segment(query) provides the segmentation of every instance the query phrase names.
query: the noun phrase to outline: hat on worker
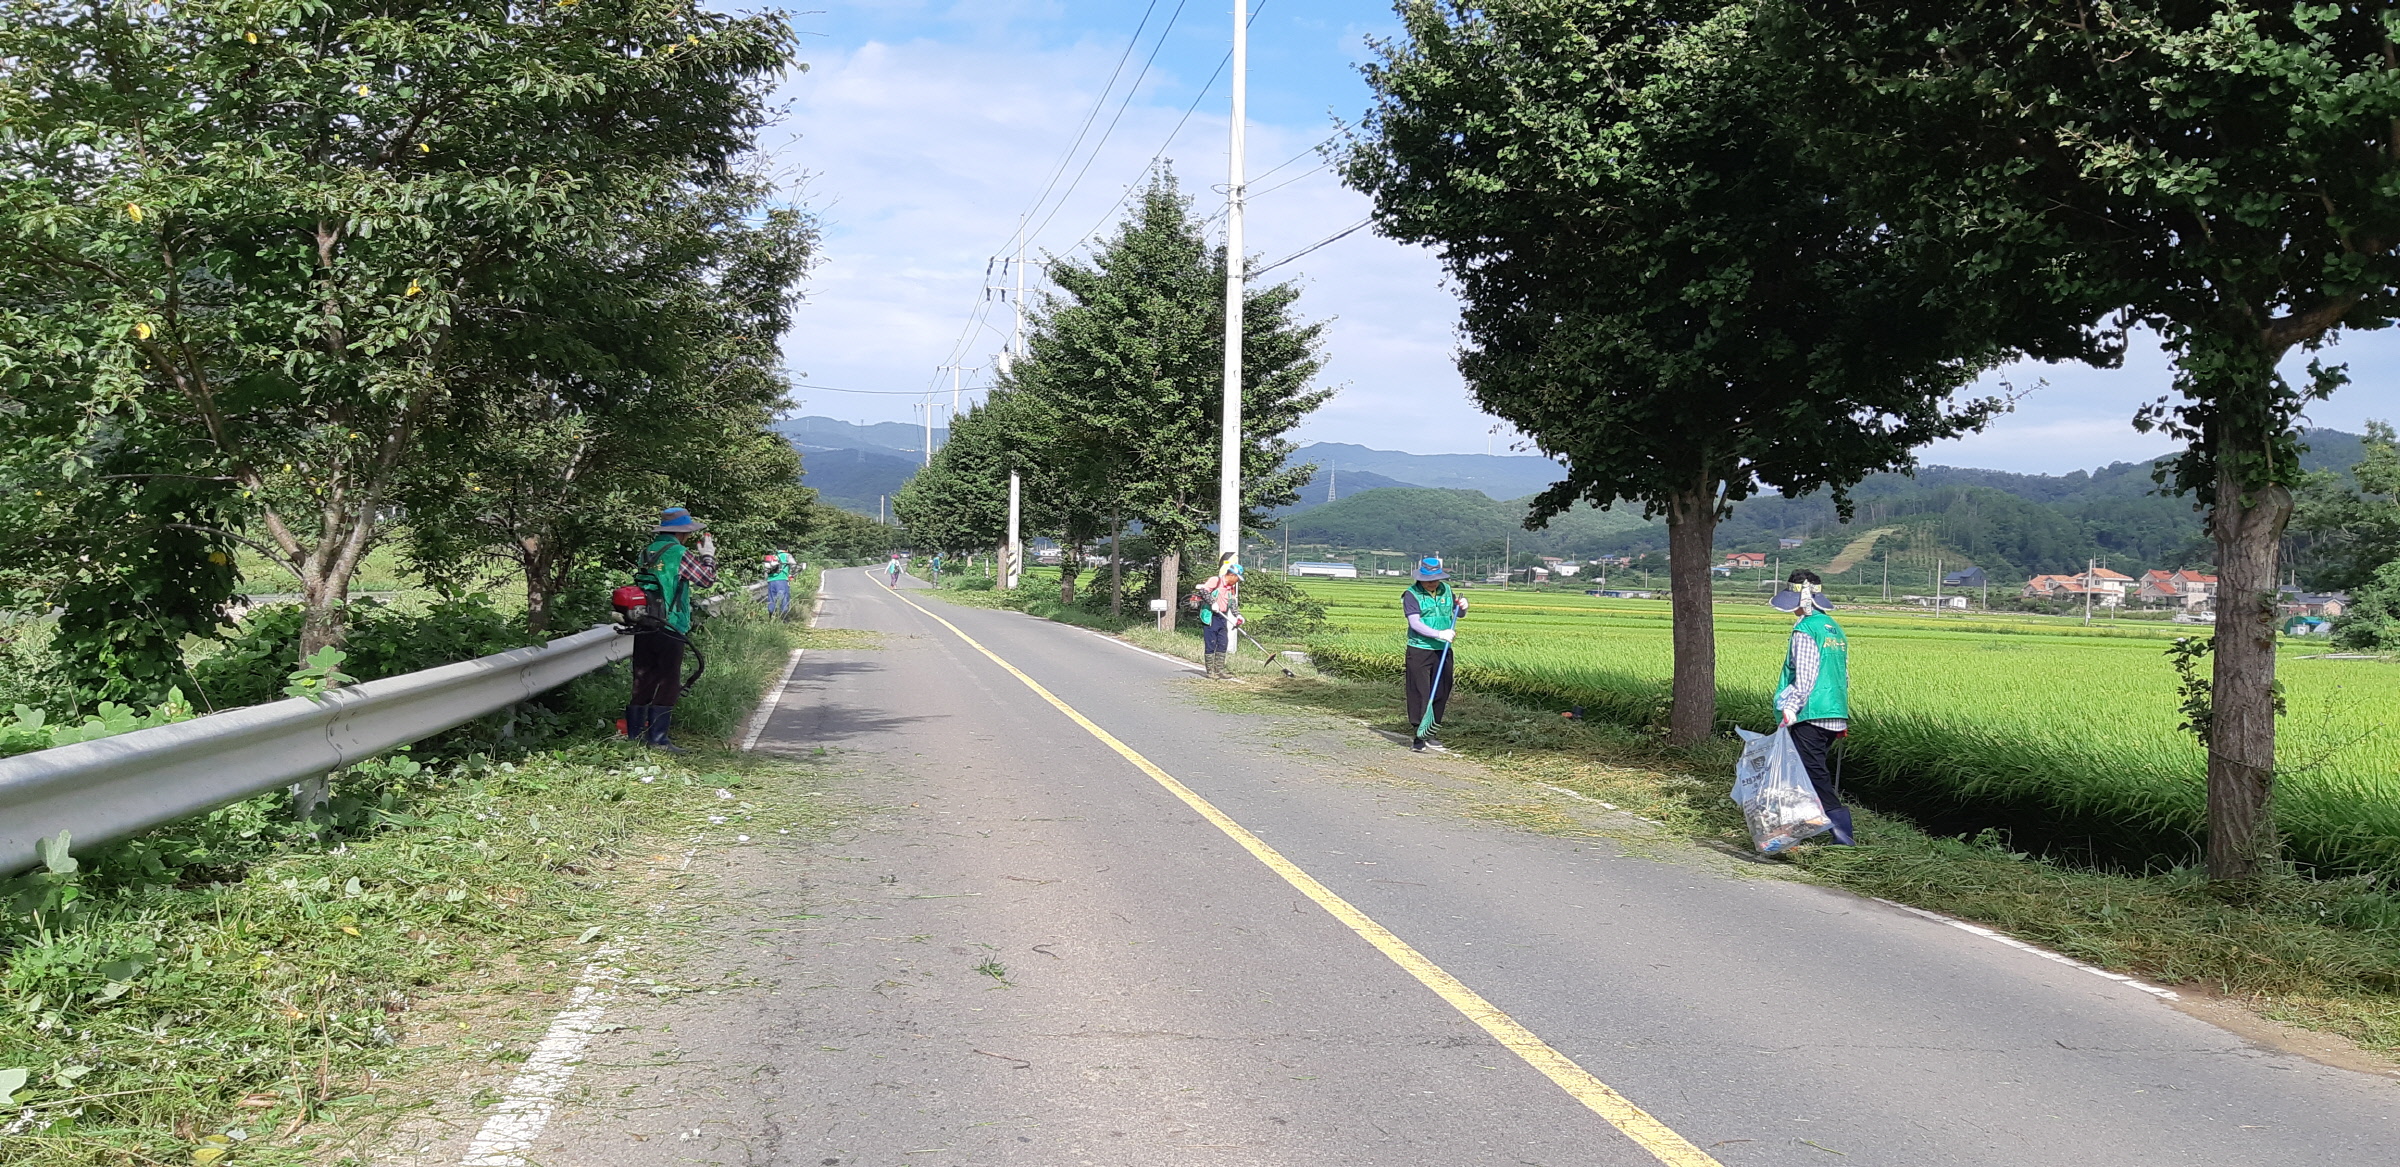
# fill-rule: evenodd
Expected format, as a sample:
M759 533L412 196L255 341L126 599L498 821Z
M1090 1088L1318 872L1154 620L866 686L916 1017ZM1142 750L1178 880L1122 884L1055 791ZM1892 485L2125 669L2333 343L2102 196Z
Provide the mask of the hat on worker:
M693 533L705 529L705 524L691 515L687 508L679 507L670 507L662 511L661 520L654 529L654 533Z
M1771 606L1777 610L1789 613L1798 612L1805 606L1820 610L1832 610L1835 606L1827 600L1820 585L1806 582L1798 582L1777 593L1770 601Z
M1421 559L1415 570L1414 577L1417 582L1427 582L1447 579L1441 558L1429 556Z

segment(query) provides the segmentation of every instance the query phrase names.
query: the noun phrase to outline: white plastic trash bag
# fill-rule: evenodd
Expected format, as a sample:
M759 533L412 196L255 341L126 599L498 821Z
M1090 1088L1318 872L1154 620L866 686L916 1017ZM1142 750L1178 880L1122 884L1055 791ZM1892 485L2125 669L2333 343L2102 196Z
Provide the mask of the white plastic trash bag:
M1741 808L1758 851L1773 855L1831 828L1830 819L1824 811L1786 727L1780 727L1772 733L1763 735L1736 728L1745 745L1737 764L1732 797Z

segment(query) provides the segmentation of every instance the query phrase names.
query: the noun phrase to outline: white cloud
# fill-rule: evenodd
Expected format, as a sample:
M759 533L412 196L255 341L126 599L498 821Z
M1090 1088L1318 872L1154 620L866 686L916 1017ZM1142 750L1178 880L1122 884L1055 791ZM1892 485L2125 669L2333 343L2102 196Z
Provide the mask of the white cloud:
M769 144L775 166L810 177L794 190L824 218L824 254L785 350L793 368L820 385L907 393L949 383L938 371L979 302L987 260L1003 248L1121 57L1126 28L1063 32L1054 2L935 4L914 0L859 4L879 32L809 50L811 68L784 87L791 114ZM1302 428L1300 437L1430 453L1484 451L1491 420L1470 403L1454 367L1456 307L1430 254L1359 231L1272 274L1303 281L1302 313L1329 319L1324 381L1342 392ZM2155 456L2173 444L2130 428L2135 406L2170 389L2167 361L2154 348L2138 349L2120 371L2022 365L1998 373L2021 389L2048 380L1984 433L1927 449L1924 461L2049 473ZM1177 40L1037 243L1061 250L1103 218L1173 128L1220 50L1209 41L1196 56ZM1248 221L1250 252L1271 263L1360 220L1367 203L1305 157L1262 181ZM2366 418L2400 415L2392 374L2400 368L2400 334L2353 336L2326 357L2351 362L2355 383L2310 412L2315 423L2356 430ZM1169 153L1200 215L1216 213L1224 180L1225 124L1221 88L1201 104ZM1308 101L1273 102L1286 116L1251 127L1252 172L1262 172L1327 136L1331 126L1293 113L1340 87L1322 79ZM857 420L915 420L912 398L803 391L804 411ZM995 303L988 323L971 334L963 364L985 365L1005 338L1007 306ZM1327 20L1308 35L1342 40L1355 60L1358 32ZM1361 90L1330 102L1340 112L1365 103ZM1175 37L1199 42L1216 31L1185 27ZM1097 136L1117 107L1112 99L1092 132ZM1321 50L1310 69L1330 67Z

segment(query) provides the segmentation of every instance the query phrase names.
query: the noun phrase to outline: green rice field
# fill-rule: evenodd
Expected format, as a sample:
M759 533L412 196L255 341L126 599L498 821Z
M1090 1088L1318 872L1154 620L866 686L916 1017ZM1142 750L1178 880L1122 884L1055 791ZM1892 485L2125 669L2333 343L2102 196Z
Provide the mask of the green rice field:
M2150 623L2084 626L2055 618L1858 610L1837 612L1851 642L1852 726L1842 780L1862 803L1913 816L1929 829L1955 833L2001 828L2022 848L2112 865L2161 867L2196 862L2204 835L2204 754L2177 726L2175 676L2163 651L2174 636L2208 629ZM2291 858L2326 874L2372 873L2400 879L2400 663L2320 658L2324 641L2288 642L2279 669L2290 708L2280 727L2277 812ZM1460 685L1553 710L1582 705L1590 719L1662 727L1671 667L1669 610L1665 600L1625 600L1481 587L1467 591L1472 609L1457 638ZM1403 658L1400 581L1311 581L1305 587L1325 603L1334 626L1310 646L1322 669L1355 676L1396 677ZM1716 611L1720 724L1765 728L1791 621L1763 604L1721 603Z

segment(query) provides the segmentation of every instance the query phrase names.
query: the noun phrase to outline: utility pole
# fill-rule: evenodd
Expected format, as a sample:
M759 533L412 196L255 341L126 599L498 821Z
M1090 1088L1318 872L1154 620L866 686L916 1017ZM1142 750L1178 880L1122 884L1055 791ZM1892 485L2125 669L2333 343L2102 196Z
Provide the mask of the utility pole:
M1243 220L1246 193L1245 162L1247 31L1249 0L1235 0L1232 8L1231 101L1226 249L1224 345L1218 551L1238 553L1240 524L1241 395L1243 376L1243 343L1246 273Z
M2090 622L2092 613L2092 604L2096 570L2096 559L2087 559L2087 571L2082 579L2086 600L2083 623L2088 626Z
M1887 550L1883 557L1882 601L1887 604L1890 598L1889 589L1889 551Z
M1941 608L1941 577L1942 559L1937 556L1933 577L1933 589L1934 609L1937 614Z
M887 525L885 517L886 500L888 496L879 494L878 513L878 526Z
M1009 501L1007 523L1006 561L1002 567L1001 587L1012 591L1017 587L1021 573L1023 552L1020 533L1020 478L1018 472L1012 470L1009 482Z
M1338 499L1338 462L1332 464L1329 474L1328 505Z
M938 368L952 373L953 389L953 398L949 417L954 421L961 410L961 377L964 370L964 366L946 365Z
M930 396L921 406L924 415L923 428L923 466L929 466L932 453L932 437L931 414L934 407L934 403Z
M1513 570L1513 532L1504 532L1504 549L1502 579L1503 591L1508 587Z

